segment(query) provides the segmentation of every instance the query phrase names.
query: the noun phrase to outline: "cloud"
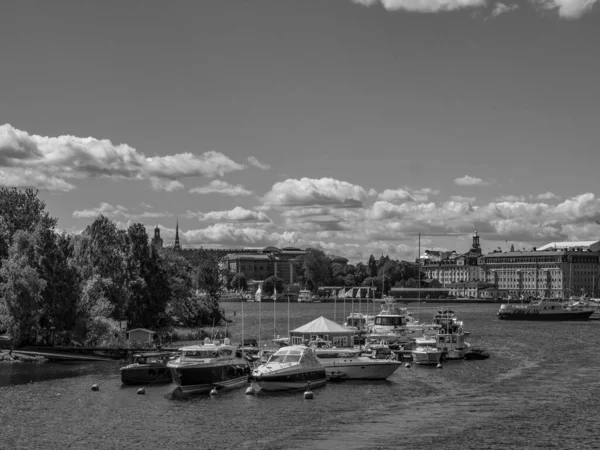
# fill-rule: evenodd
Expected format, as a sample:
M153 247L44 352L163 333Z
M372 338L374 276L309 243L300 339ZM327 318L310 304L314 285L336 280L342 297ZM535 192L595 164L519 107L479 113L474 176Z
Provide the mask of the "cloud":
M495 4L491 14L492 17L496 17L502 14L512 12L520 8L517 4L507 5L503 3L499 2L495 3Z
M496 201L503 202L521 202L525 201L525 197L523 196L506 195L498 198Z
M204 221L227 222L256 222L271 223L271 219L263 212L251 211L238 206L231 210L225 211L215 211L203 214L199 213L199 220Z
M249 156L251 157L248 157L248 162L252 165L260 169L264 170L268 170L272 167L268 164L265 164L258 161L258 159L253 156Z
M307 178L303 178L299 180L293 179L288 179L282 182L275 183L270 190L263 198L263 202L269 206L327 206L350 207L358 207L363 205L367 198L367 192L360 186L330 178L313 179Z
M101 214L107 217L115 219L114 218L131 220L142 219L150 219L166 217L170 217L172 214L165 212L139 212L141 213L131 212L126 208L120 205L114 206L106 202L101 202L98 207L76 211L72 213L72 217L79 219L91 219L95 218Z
M484 181L480 178L474 177L468 176L470 175L466 175L463 177L454 179L455 184L462 186L484 186L489 184L490 183Z
M435 190L430 188L425 188L414 190L406 187L403 189L401 188L393 190L387 189L377 195L377 199L389 202L420 201L427 201L430 195L435 195L439 194L439 190Z
M533 0L533 2L543 9L552 10L558 10L559 17L567 19L578 19L586 13L590 12L591 10L599 0Z
M34 169L30 169L18 167L14 167L6 168L0 167L0 186L8 187L27 188L33 188L45 191L68 192L76 189L76 186L61 179Z
M547 192L545 193L539 194L533 198L540 200L560 200L560 197L551 192Z
M109 140L89 137L85 138L66 135L55 137L48 137L33 135L7 124L0 126L0 168L4 173L15 177L25 172L29 174L29 180L39 183L35 186L59 191L72 190L74 186L67 181L95 177L118 179L151 180L155 188L160 189L173 190L179 188L178 179L188 177L209 177L222 176L227 173L244 169L246 166L239 164L220 152L209 151L199 155L189 153L180 153L172 155L149 157L126 144L114 144Z
M271 233L263 228L241 227L232 224L224 223L217 223L202 229L180 231L180 235L184 238L186 243L193 245L217 244L225 247L232 246L257 246L280 245L293 239L294 233Z
M161 191L172 192L176 190L181 190L185 186L180 182L176 180L167 180L153 177L150 179L152 188L157 191Z
M411 12L432 13L443 11L450 11L469 8L485 6L487 0L352 0L353 2L367 6L381 3L384 8L391 11L399 10L403 10Z
M200 187L193 188L189 190L189 193L204 194L215 193L227 195L232 196L247 196L252 194L252 191L247 190L241 185L233 185L225 181L221 180L212 180L208 185Z

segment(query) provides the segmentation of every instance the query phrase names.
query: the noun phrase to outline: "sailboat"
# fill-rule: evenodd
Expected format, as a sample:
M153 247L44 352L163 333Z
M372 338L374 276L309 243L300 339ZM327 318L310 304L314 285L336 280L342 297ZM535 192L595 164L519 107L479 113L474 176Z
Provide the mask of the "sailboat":
M255 302L261 302L262 298L262 284L259 284L258 288L255 295Z

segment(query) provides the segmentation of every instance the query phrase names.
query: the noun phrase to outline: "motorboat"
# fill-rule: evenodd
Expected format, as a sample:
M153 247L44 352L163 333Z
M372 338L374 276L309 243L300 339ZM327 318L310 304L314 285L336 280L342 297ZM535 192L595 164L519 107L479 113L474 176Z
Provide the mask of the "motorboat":
M490 357L490 353L486 350L481 348L470 348L470 350L465 354L464 359L467 360L482 360L487 359Z
M251 377L254 386L258 386L257 391L279 391L294 390L320 387L326 383L326 373L325 369L319 360L314 349L303 345L293 345L280 348L269 358L267 362L254 369Z
M587 320L594 312L594 308L583 306L576 306L569 303L551 299L536 299L528 304L502 304L497 314L500 320L508 320L552 321L579 320Z
M144 353L138 353L134 354L132 363L120 368L121 380L123 384L142 384L164 382L171 382L171 375L167 365L169 358L174 355L170 352L146 352Z
M199 394L208 393L214 389L220 390L241 387L247 383L247 378L250 372L249 360L244 358L242 349L232 345L227 337L223 343L206 338L202 345L193 345L180 348L180 356L168 362L167 366L171 372L173 382L177 385L174 394Z
M413 362L417 364L426 365L436 365L441 362L442 354L442 350L437 347L437 340L435 336L423 336L416 339L412 353Z
M437 310L433 318L433 323L439 325L443 329L448 332L456 332L460 328L462 328L463 324L462 322L458 320L456 315L454 311L447 308L442 308Z
M395 359L395 355L388 349L385 358L381 358L381 353L376 349L372 349L368 355L363 355L361 349L349 348L321 347L316 349L316 354L326 371L327 379L332 380L381 380L386 379L394 373L403 364Z
M312 302L313 300L313 296L312 291L308 290L301 290L299 293L298 298L298 302Z
M435 335L437 348L442 351L442 359L463 359L466 354L470 349L470 344L465 341L465 334L462 328L454 330L447 328L441 327L437 335Z

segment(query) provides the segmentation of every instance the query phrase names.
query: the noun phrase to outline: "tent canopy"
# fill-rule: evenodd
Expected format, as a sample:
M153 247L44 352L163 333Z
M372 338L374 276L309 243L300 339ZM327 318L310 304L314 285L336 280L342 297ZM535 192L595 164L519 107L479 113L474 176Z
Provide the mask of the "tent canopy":
M306 324L291 331L293 332L300 333L352 333L353 331L331 320L322 316Z

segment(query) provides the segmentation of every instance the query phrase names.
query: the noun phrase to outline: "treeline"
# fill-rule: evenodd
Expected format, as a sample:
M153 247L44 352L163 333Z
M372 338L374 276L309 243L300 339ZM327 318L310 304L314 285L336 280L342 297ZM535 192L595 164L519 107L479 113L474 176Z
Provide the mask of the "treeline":
M396 260L392 260L387 256L381 256L377 261L372 254L366 264L360 262L355 265L341 263L331 259L322 251L318 249L308 249L305 254L297 257L293 262L293 269L298 275L298 281L300 285L316 293L320 286L337 286L341 287L360 286L374 287L377 291L387 295L392 287L417 287L419 276L418 266L414 263ZM264 280L262 287L263 294L272 295L276 287L278 293L283 292L284 284L280 278L273 276ZM242 273L238 273L233 276L227 287L238 290L247 290L247 281Z
M306 254L296 258L294 262L295 269L300 275L300 282L305 284L311 290L315 291L321 286L337 286L341 287L360 286L373 286L380 292L387 295L392 287L417 287L419 276L418 266L414 263L405 261L393 260L383 255L377 260L372 254L367 263L344 264L328 258L323 251L315 249L309 249Z
M78 236L55 232L57 220L45 212L45 203L37 197L38 191L0 188L0 332L9 332L18 344L34 342L36 335L51 333L62 338L65 342L75 341L91 346L116 344L121 336L121 323L126 322L128 329L140 327L166 331L176 324L188 327L217 324L224 319L218 300L225 279L219 257L207 252L199 251L194 261L189 261L168 250L159 250L150 245L145 226L139 223L133 224L126 230L121 230L108 218L100 216Z

